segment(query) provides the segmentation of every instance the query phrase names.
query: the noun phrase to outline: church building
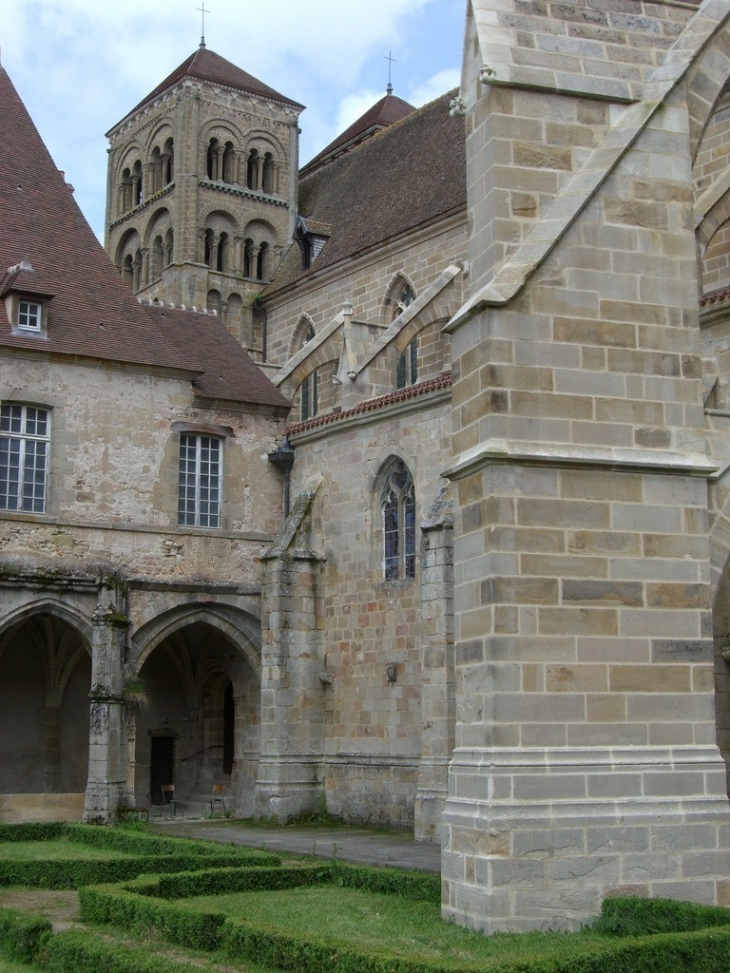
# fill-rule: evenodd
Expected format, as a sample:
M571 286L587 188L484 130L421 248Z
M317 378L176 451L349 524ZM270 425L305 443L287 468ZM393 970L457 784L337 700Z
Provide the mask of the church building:
M391 91L304 167L297 156L301 106L202 45L110 130L105 254L96 242L4 71L0 77L0 539L0 820L63 818L113 824L132 809L159 808L168 785L188 813L204 813L216 784L237 816L292 821L325 812L347 823L404 829L442 846L443 915L480 931L575 927L597 913L606 894L639 894L730 905L730 678L730 170L730 14L726 0L538 0L468 0L461 88L416 109Z

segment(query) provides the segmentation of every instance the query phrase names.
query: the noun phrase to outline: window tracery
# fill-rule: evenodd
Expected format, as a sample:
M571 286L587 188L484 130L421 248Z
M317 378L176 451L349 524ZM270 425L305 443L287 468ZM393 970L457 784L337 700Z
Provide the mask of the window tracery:
M414 484L409 469L402 460L395 460L386 471L380 497L383 537L383 564L384 580L391 581L414 578L416 561L416 512Z

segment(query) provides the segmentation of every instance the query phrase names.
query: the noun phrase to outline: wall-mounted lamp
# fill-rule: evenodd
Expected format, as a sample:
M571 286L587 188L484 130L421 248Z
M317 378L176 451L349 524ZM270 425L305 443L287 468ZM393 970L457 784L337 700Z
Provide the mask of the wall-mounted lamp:
M395 664L389 664L386 668L386 672L387 678L389 682L394 683L397 681L397 668Z

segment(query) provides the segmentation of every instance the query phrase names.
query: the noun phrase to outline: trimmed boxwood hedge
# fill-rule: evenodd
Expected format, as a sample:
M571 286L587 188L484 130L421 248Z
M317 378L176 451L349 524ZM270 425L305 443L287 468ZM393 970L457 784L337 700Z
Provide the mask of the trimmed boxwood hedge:
M267 852L184 839L166 838L131 830L101 828L89 825L28 823L13 825L0 825L0 841L39 841L65 839L69 841L68 857L49 860L0 860L0 886L22 885L52 889L74 889L84 885L125 881L146 873L195 871L200 868L221 868L233 865L275 868L281 863L278 856ZM74 858L73 844L80 844L123 852L125 857L97 860Z
M311 885L332 884L377 893L397 895L417 901L440 902L440 876L426 873L352 865L324 861L320 863L293 868L276 867L272 868L260 867L252 870L239 864L235 867L197 870L174 875L168 874L147 875L134 881L125 883L124 889L131 892L166 899L182 899L196 896L258 890L280 890Z
M90 931L70 930L54 937L46 944L42 958L43 968L54 973L136 973L200 973L200 967L191 963L175 961L158 954L152 954L143 947L135 947L107 941Z
M728 924L729 911L656 900L606 900L604 918L628 912L651 914L652 902L660 915L671 915L676 925L694 925L696 931L636 936L608 935L602 947L587 939L584 955L540 957L469 966L431 963L388 955L384 952L290 935L215 912L198 912L178 900L191 896L248 890L282 888L330 882L383 892L383 882L395 889L402 878L401 894L412 892L419 897L424 891L413 874L332 863L295 869L202 871L194 874L150 876L128 883L124 887L86 888L80 891L82 914L87 921L141 929L153 927L172 942L203 950L223 949L231 958L246 958L299 973L464 973L480 969L494 973L687 973L727 973L730 968L730 925L717 925L718 918ZM712 928L696 928L701 924L715 923ZM179 901L164 901L171 896Z
M41 945L51 936L52 930L51 924L48 920L38 917L30 916L16 910L0 909L0 955L14 962L31 963L38 955Z
M667 899L650 899L626 897L614 897L603 900L601 916L592 926L595 931L618 936L641 936L665 933L690 932L730 924L730 909Z
M230 856L167 855L160 856L127 857L115 859L91 860L69 858L44 861L0 861L0 887L20 885L55 890L76 889L82 886L125 881L143 874L166 872L188 872L203 868L228 868L232 865ZM246 863L246 867L272 866L270 858L252 856Z
M195 949L210 951L220 948L220 930L226 919L225 915L194 910L147 895L132 892L122 886L107 885L83 887L78 891L82 918L88 922L101 925L114 925L128 930L143 931L154 928L169 942Z
M68 826L59 822L48 823L36 822L13 824L0 823L0 843L19 841L17 842L36 841L55 840L63 836L64 831Z

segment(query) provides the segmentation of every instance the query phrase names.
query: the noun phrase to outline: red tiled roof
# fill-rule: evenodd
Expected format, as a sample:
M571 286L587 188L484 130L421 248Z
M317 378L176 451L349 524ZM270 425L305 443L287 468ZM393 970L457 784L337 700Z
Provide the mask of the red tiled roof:
M287 409L289 405L216 317L139 304L131 294L91 230L73 198L72 192L54 163L5 70L0 68L0 262L0 289L52 296L48 305L47 336L13 334L4 301L0 299L0 354L26 351L187 370L199 395ZM6 272L27 259L33 271L21 270L12 281Z
M302 174L308 174L329 158L338 154L338 150L345 151L362 141L367 137L391 125L415 111L415 107L398 97L388 93L311 160L301 170Z
M419 397L427 393L450 387L452 383L451 373L445 373L433 379L367 400L351 408L337 412L330 412L289 426L286 431L286 435L290 436L322 426L332 424L357 415L380 410L388 405Z
M191 55L137 105L128 114L132 114L185 77L192 77L250 93L291 105L301 110L305 107L293 101L257 79L218 54L203 47L200 47Z

